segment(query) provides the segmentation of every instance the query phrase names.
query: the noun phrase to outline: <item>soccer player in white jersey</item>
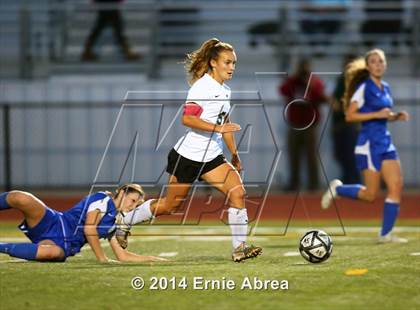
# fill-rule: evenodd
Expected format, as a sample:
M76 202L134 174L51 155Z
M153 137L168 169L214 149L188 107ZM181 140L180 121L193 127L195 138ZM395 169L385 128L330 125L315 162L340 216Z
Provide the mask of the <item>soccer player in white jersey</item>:
M263 250L259 247L246 244L247 228L248 219L244 201L245 191L239 172L241 168L241 163L235 143L234 132L241 130L240 124L231 123L229 119L231 89L224 82L231 79L234 72L237 59L234 49L231 45L215 38L205 41L200 48L187 56L186 67L191 87L185 105L182 119L183 125L189 128L185 135L180 138L168 155L167 172L170 174L166 197L147 201L138 208L124 217L123 222L129 225L136 224L150 219L154 216L169 214L175 212L189 192L193 182L197 179L207 182L226 195L229 201L228 220L231 228L233 248L232 259L237 262L258 256ZM227 161L223 155L223 141L232 155L231 163ZM124 232L119 232L120 236L124 236Z

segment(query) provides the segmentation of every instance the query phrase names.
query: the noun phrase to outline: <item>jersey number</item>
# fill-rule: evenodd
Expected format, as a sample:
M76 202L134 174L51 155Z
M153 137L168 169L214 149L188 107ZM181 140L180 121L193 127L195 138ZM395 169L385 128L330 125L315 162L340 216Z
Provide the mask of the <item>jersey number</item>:
M220 125L224 123L224 119L227 113L226 112L222 112L218 114L217 122L216 120L217 125Z

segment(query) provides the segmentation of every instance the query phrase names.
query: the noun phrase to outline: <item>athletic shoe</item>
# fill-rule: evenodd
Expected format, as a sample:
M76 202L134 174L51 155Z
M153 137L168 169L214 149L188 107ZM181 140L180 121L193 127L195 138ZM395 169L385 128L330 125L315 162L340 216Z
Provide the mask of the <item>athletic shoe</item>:
M321 205L322 209L328 209L331 205L332 201L337 197L336 187L341 186L343 184L340 180L336 179L334 179L329 183L329 187L325 193L323 195L321 201Z
M116 217L115 223L116 223L115 237L118 242L123 249L126 249L128 246L128 236L131 235L130 231L131 227L123 222L124 213L119 212Z
M123 249L126 249L128 246L128 236L132 234L130 232L128 229L127 231L117 228L115 233L115 237L118 242Z
M408 241L407 239L398 237L392 234L392 232L389 232L389 233L383 236L379 235L378 239L378 243L382 244L387 243L407 243Z
M240 262L247 259L256 257L262 253L262 248L253 245L249 245L249 246L244 243L240 243L242 244L235 248L232 254L232 260L235 262Z

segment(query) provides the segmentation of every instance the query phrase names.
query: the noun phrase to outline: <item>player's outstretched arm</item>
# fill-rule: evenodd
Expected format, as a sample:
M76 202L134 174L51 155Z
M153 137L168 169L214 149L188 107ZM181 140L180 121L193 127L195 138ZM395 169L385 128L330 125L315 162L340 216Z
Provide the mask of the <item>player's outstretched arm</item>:
M168 260L163 258L152 256L145 256L136 254L128 251L122 248L116 239L114 237L109 240L112 249L118 261L125 262L151 262L162 261L166 261Z
M97 230L97 226L101 218L101 214L99 210L93 210L95 211L88 212L86 216L86 220L84 228L84 232L86 239L95 255L98 261L103 262L107 262L110 260L106 256L101 246L99 239Z

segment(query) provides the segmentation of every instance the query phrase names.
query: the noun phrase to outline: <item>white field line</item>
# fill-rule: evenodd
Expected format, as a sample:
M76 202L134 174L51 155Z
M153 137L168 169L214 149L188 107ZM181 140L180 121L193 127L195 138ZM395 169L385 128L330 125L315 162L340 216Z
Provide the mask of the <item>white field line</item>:
M168 235L154 236L148 236L146 231L142 231L137 236L135 231L132 236L137 238L130 238L129 243L140 242L149 242L159 240L170 240L193 241L219 241L230 240L231 236L226 232L226 236L212 236L210 235L206 236L205 233L213 233L213 234L225 232L224 229L217 229L215 228L202 230L199 227L198 229L185 231L183 236L177 235L171 235L171 232L164 229L153 229L153 234L160 233ZM344 229L348 233L376 233L379 231L379 227L348 227ZM420 227L406 226L402 226L394 228L393 232L401 232L420 233ZM29 240L25 237L0 237L0 242L29 242ZM277 234L282 227L258 227L258 232L266 234L273 233ZM286 237L288 233L304 233L312 228L293 227L288 229ZM319 228L330 233L337 232L342 232L341 227L321 227ZM336 238L340 238L340 240L355 239L360 239L365 237L334 236ZM261 241L267 240L269 236L263 236L259 237L258 235L251 238ZM109 242L103 242L102 246L109 246ZM186 233L190 233L192 235L187 235ZM152 230L148 229L146 230L150 231Z
M28 238L24 237L6 237L4 238L0 238L0 242L8 243L21 242L25 242L23 241L30 242L30 240Z
M172 228L164 227L148 227L141 227L141 234L146 236L149 232L154 234L159 233L168 234L169 237L173 231L175 236L178 234L182 234L189 237L191 237L186 234L195 234L199 236L206 236L206 234L211 234L224 233L229 234L225 227L219 227L207 228L203 229L199 227L194 229L190 228L183 230L177 229L175 233ZM294 233L300 233L305 232L312 229L320 229L329 232L341 232L344 230L342 228L337 226L331 227L321 227L292 227L288 228L287 233L291 232ZM380 226L374 227L353 226L349 227L344 227L346 232L357 232L366 233L373 232L377 233L380 229ZM262 227L254 227L253 230L256 230L258 236L258 233L276 233L283 232L285 228L284 226L266 226ZM396 232L420 232L420 226L396 226L393 231ZM135 235L137 231L135 230L131 232Z
M291 232L296 233L303 233L308 231L312 229L319 229L323 230L327 232L341 232L344 230L340 227L334 226L336 227L294 227L288 228L287 233ZM380 229L380 227L365 227L361 226L359 227L354 226L350 227L343 227L346 232L356 233L360 232L361 233L368 233L372 232L377 233ZM284 227L278 226L280 227L257 227L256 230L257 231L256 236L259 233L271 233L275 232L277 233L281 230L283 233ZM410 226L401 226L393 228L393 232L416 232L420 233L420 227Z
M185 241L229 241L233 238L230 235L228 236L191 236L185 237L183 236L178 238L178 240ZM256 236L258 237L253 237L252 240L261 241L266 241L269 239L266 237L260 237Z
M4 261L0 261L0 264L7 263L17 263L22 262L20 263L25 263L29 262L29 261L22 259L15 258L15 259L6 260Z
M160 257L174 257L178 255L178 252L163 252L158 255Z
M129 239L129 243L142 242L149 242L165 240L188 241L215 241L213 242L222 241L226 241L231 240L231 236L169 236L171 235L165 236L160 236L134 235ZM0 242L30 242L27 238L23 237L15 238L0 238ZM251 238L254 240L262 241L266 241L269 239L266 237L257 237ZM105 241L101 241L101 247L110 247L109 243ZM85 250L86 246L81 249Z
M340 241L364 240L375 240L377 239L377 235L373 236L375 237L364 237L356 236L352 237L346 236L334 236L333 239L334 237L333 241L337 239Z

